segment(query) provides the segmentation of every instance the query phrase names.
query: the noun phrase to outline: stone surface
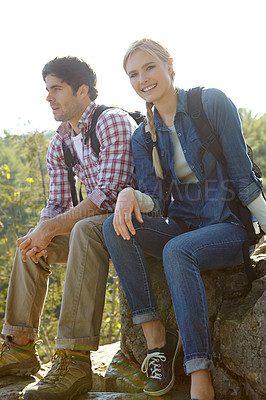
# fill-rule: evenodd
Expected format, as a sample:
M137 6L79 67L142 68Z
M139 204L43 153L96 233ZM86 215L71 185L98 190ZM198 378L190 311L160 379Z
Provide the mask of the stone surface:
M28 385L34 384L36 382L46 374L50 368L51 363L47 363L42 366L38 373L31 377L25 378L10 376L0 378L0 400L12 400L23 399L23 393ZM105 378L104 380L105 373L114 356L118 351L120 347L120 342L104 346L100 346L99 350L96 352L92 352L91 359L92 359L93 375L93 385L92 390L95 392L106 392L105 383Z
M250 288L243 265L217 271L202 272L202 276L207 294L210 327L213 344L213 355L216 368L213 373L213 379L216 392L216 400L257 400L266 397L265 372L265 318L266 258L266 239L264 239L257 248L253 256L254 265L258 278ZM121 343L121 348L125 356L132 361L141 364L145 356L146 346L141 327L132 325L132 315L121 287L120 288L120 307L122 332ZM148 261L153 285L161 316L165 326L177 327L172 305L161 261L149 258ZM185 382L186 378L182 369L182 357L179 357L176 368L177 382Z
M213 354L216 368L213 373L213 380L216 392L216 400L261 400L266 398L265 372L265 331L266 241L266 237L256 249L253 257L258 279L254 281L251 289L248 283L243 266L217 271L212 271L202 274L208 300L210 325L213 343ZM76 400L134 400L147 400L151 398L142 392L146 377L140 372L140 365L145 357L146 349L145 341L141 328L132 324L132 317L123 292L120 286L122 335L120 348L120 343L103 346L96 352L92 352L93 376L93 391L81 396ZM162 318L166 326L177 327L171 300L163 270L162 264L158 260L149 259L153 284ZM11 377L0 378L0 400L22 400L25 387L44 376L51 364L44 364L36 376L27 378ZM189 391L190 379L184 375L182 364L184 355L180 353L176 365L176 382L172 392L156 399L173 400L190 400Z
M100 347L98 351L92 353L93 379L93 386L92 391L86 394L79 396L76 400L88 400L92 399L97 400L147 400L151 398L145 395L142 390L146 377L141 373L139 365L126 359L120 349L120 342ZM52 363L46 363L36 375L26 378L7 376L0 379L0 400L23 400L23 393L29 385L32 385L47 373ZM189 398L187 381L181 383L168 394L163 397L157 397L158 399L171 400L185 400Z
M115 343L99 347L98 351L94 352L91 352L91 357L93 373L93 384L92 391L97 392L102 392L106 391L106 383L104 378L106 371L110 364L114 356L120 349L120 342Z

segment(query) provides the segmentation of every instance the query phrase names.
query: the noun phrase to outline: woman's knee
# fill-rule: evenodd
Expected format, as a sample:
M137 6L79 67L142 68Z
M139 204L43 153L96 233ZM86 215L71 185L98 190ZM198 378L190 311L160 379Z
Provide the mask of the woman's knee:
M166 274L172 274L176 275L181 274L197 262L192 245L184 238L182 238L183 234L179 236L172 239L164 246L163 253L163 262Z
M113 222L114 214L113 214L104 222L103 227L103 233L104 237L108 238L109 237L115 234L115 231L113 226Z
M185 235L180 235L175 237L166 243L165 248L164 246L163 254L164 258L166 258L183 259L184 257L191 256L193 253L193 246L188 239L184 237L186 235L184 234Z

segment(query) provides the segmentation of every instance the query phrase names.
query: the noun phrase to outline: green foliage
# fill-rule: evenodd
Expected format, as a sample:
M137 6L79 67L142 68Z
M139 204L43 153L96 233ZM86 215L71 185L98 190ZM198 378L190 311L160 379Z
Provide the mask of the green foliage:
M7 131L4 138L0 138L0 269L0 314L1 320L0 329L2 330L8 284L16 248L16 239L24 234L38 223L40 211L46 204L49 188L49 179L46 167L46 154L51 134L35 132L24 135L10 135ZM65 276L65 266L53 265L49 281L49 287L41 322L40 331L43 342L40 349L40 355L43 361L49 361L54 351L54 341L57 331L57 327ZM119 302L118 295L117 277L111 264L107 286L105 308L101 332L100 344L110 343L118 340L120 333Z
M266 179L266 114L260 118L252 117L250 110L244 109L239 109L239 112L242 124L244 135L247 142L252 148L254 161L258 164L261 169L264 180Z

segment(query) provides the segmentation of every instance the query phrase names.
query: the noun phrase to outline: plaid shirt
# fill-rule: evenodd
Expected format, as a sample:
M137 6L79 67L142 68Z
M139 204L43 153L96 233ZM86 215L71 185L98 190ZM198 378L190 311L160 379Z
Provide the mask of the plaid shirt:
M118 193L124 188L129 186L136 187L134 172L133 158L131 152L131 136L136 127L135 121L125 112L117 108L105 110L99 117L96 126L96 135L100 143L99 159L92 150L90 137L85 145L83 140L83 163L79 160L71 138L74 134L69 122L63 122L58 129L57 133L53 138L49 146L47 157L47 166L50 179L50 193L46 208L41 211L41 217L54 217L59 214L63 213L72 207L72 202L68 177L68 168L64 160L62 142L65 141L76 161L73 171L79 179L84 185L87 195L94 204L99 208L109 212L113 212ZM92 119L93 113L98 106L92 101L83 114L78 125L83 137L85 133L90 127Z

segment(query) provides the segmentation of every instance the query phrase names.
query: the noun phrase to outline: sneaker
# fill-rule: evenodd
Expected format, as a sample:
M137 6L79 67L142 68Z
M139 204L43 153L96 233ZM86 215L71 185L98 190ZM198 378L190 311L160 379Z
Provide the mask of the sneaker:
M80 394L87 393L92 388L92 377L91 362L89 357L84 357L71 355L65 352L65 350L58 350L53 357L51 369L49 371L38 383L30 387L24 394L24 400L42 400L46 399L53 400L71 400Z
M174 372L174 363L177 355L180 350L181 346L181 340L179 332L171 329L166 330L166 345L162 348L157 348L150 350L148 350L147 355L142 364L141 368L142 372L146 374L149 378L148 382L144 388L145 393L151 396L160 396L165 394L170 391L174 384L175 379Z
M35 343L31 342L25 346L19 346L12 342L11 338L7 337L2 345L0 359L0 377L8 375L25 376L29 375L34 374L40 369L41 364L35 347Z

